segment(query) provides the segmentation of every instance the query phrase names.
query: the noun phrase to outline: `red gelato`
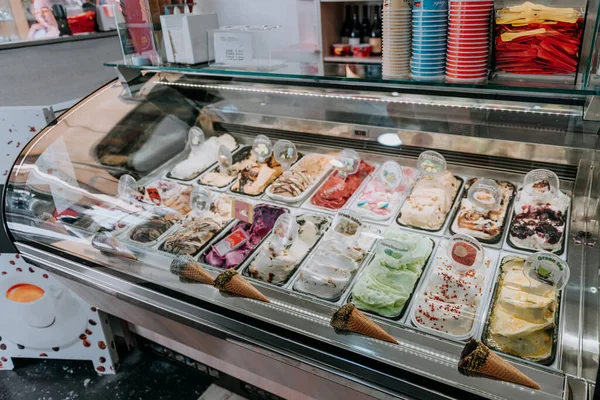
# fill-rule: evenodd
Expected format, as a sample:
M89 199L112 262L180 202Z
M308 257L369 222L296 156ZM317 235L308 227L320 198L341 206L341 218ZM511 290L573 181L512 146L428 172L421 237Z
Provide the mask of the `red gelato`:
M333 209L339 209L343 207L348 200L361 184L374 170L373 166L361 160L358 170L355 174L348 175L345 180L338 176L337 171L328 178L328 179L313 196L310 201L312 205Z

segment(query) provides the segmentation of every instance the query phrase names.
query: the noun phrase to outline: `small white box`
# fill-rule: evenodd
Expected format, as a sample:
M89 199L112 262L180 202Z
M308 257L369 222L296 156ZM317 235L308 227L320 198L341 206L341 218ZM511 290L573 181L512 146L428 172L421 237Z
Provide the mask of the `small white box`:
M197 64L209 61L208 42L208 31L213 30L218 28L218 19L217 14L177 14L173 15L164 15L160 16L167 59L168 62L188 64Z

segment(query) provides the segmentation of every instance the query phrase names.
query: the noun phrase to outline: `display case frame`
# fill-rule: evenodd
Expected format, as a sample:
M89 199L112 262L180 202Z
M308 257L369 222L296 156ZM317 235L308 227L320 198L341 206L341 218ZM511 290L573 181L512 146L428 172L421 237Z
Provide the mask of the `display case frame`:
M417 397L468 396L499 398L519 398L525 394L533 398L569 398L571 377L584 380L584 387L596 379L598 326L597 321L598 297L596 292L598 264L596 242L598 235L596 199L600 197L600 178L596 164L597 126L581 123L581 110L552 100L546 109L511 100L439 99L430 95L354 89L222 80L211 77L182 76L170 74L149 74L145 83L132 100L124 87L114 81L85 99L46 128L27 146L12 172L7 191L20 180L17 176L32 150L73 116L81 115L98 96L135 103L155 87L168 86L189 94L190 90L231 92L232 97L223 103L203 106L199 119L201 127L209 134L229 132L246 144L258 133L268 132L272 139L293 138L301 151L323 151L347 147L357 149L365 159L378 163L392 158L407 166L415 167L418 154L425 148L436 149L446 156L452 172L459 176L480 176L520 182L524 174L535 167L552 167L561 179L561 184L572 196L572 218L568 235L568 261L572 268L572 278L563 295L565 313L560 321L563 340L555 369L510 360L516 366L542 385L542 391L534 391L514 385L465 377L457 373L456 363L463 345L424 334L411 327L377 321L402 344L397 346L358 336L336 334L329 325L329 317L337 307L320 301L310 302L283 289L258 282L253 282L273 302L267 305L255 301L225 296L212 287L179 283L166 269L143 268L144 262L167 265L169 258L158 260L145 253L136 264L97 253L84 253L69 245L43 244L9 216L8 226L16 245L27 260L75 282L93 293L101 293L107 309L124 318L118 311L124 302L191 328L214 334L224 339L243 340L305 365L313 365L363 386L376 388L378 392ZM485 137L432 130L426 126L400 127L381 126L376 118L364 121L339 122L348 116L335 113L349 104L355 103L369 110L372 103L381 103L394 116L393 106L412 107L415 121L422 107L447 108L454 119L477 117L477 110L512 113L530 118L541 116L550 127L560 115L569 120L564 130L557 129L536 143L530 136L508 141L498 130L490 129ZM404 142L400 148L382 145L376 140L392 130ZM223 107L232 99L239 98L246 93L247 110ZM311 107L286 107L300 97L317 103ZM318 108L317 99L332 104L328 113L314 114ZM273 107L261 112L256 98L266 98ZM367 136L356 136L355 131L367 131ZM371 109L363 115L372 117L376 115ZM469 110L467 116L461 116L459 110ZM149 173L159 175L165 171L159 169ZM438 127L451 122L438 120ZM292 98L290 104L277 99ZM440 386L432 389L434 380Z

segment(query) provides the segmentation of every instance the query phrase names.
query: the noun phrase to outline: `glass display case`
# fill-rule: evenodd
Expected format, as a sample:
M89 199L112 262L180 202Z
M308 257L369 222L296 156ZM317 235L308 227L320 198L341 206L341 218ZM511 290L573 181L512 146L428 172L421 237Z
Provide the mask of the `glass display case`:
M256 349L295 367L372 397L430 398L551 399L587 398L594 388L598 366L598 175L597 156L599 122L584 120L584 99L556 88L553 95L521 89L477 94L429 90L322 79L316 80L235 72L183 74L164 66L162 71L148 67L142 72L120 69L122 82L114 81L95 91L43 130L26 146L10 172L2 205L8 230L20 252L29 261L66 278L82 296L91 296L108 311L136 323L146 311L157 317L146 322L146 328L166 332L166 321ZM536 385L487 379L458 371L472 338L482 342ZM565 287L525 279L527 264L540 252L571 270ZM340 314L351 303L378 328L375 338L349 331L349 315ZM297 382L295 390L310 395L310 385Z

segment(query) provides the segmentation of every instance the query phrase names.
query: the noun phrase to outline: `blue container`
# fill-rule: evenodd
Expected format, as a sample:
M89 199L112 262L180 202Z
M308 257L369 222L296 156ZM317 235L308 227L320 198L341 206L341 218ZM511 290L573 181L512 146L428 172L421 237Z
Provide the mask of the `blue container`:
M446 43L431 43L413 42L412 45L412 49L420 52L423 51L429 52L437 50L441 50L441 51L445 52L446 47Z
M448 0L415 0L413 10L424 10L428 11L435 10L448 10Z
M445 75L445 70L438 71L429 73L422 73L418 71L412 71L411 69L411 73L414 75L422 77L430 77L441 76Z

